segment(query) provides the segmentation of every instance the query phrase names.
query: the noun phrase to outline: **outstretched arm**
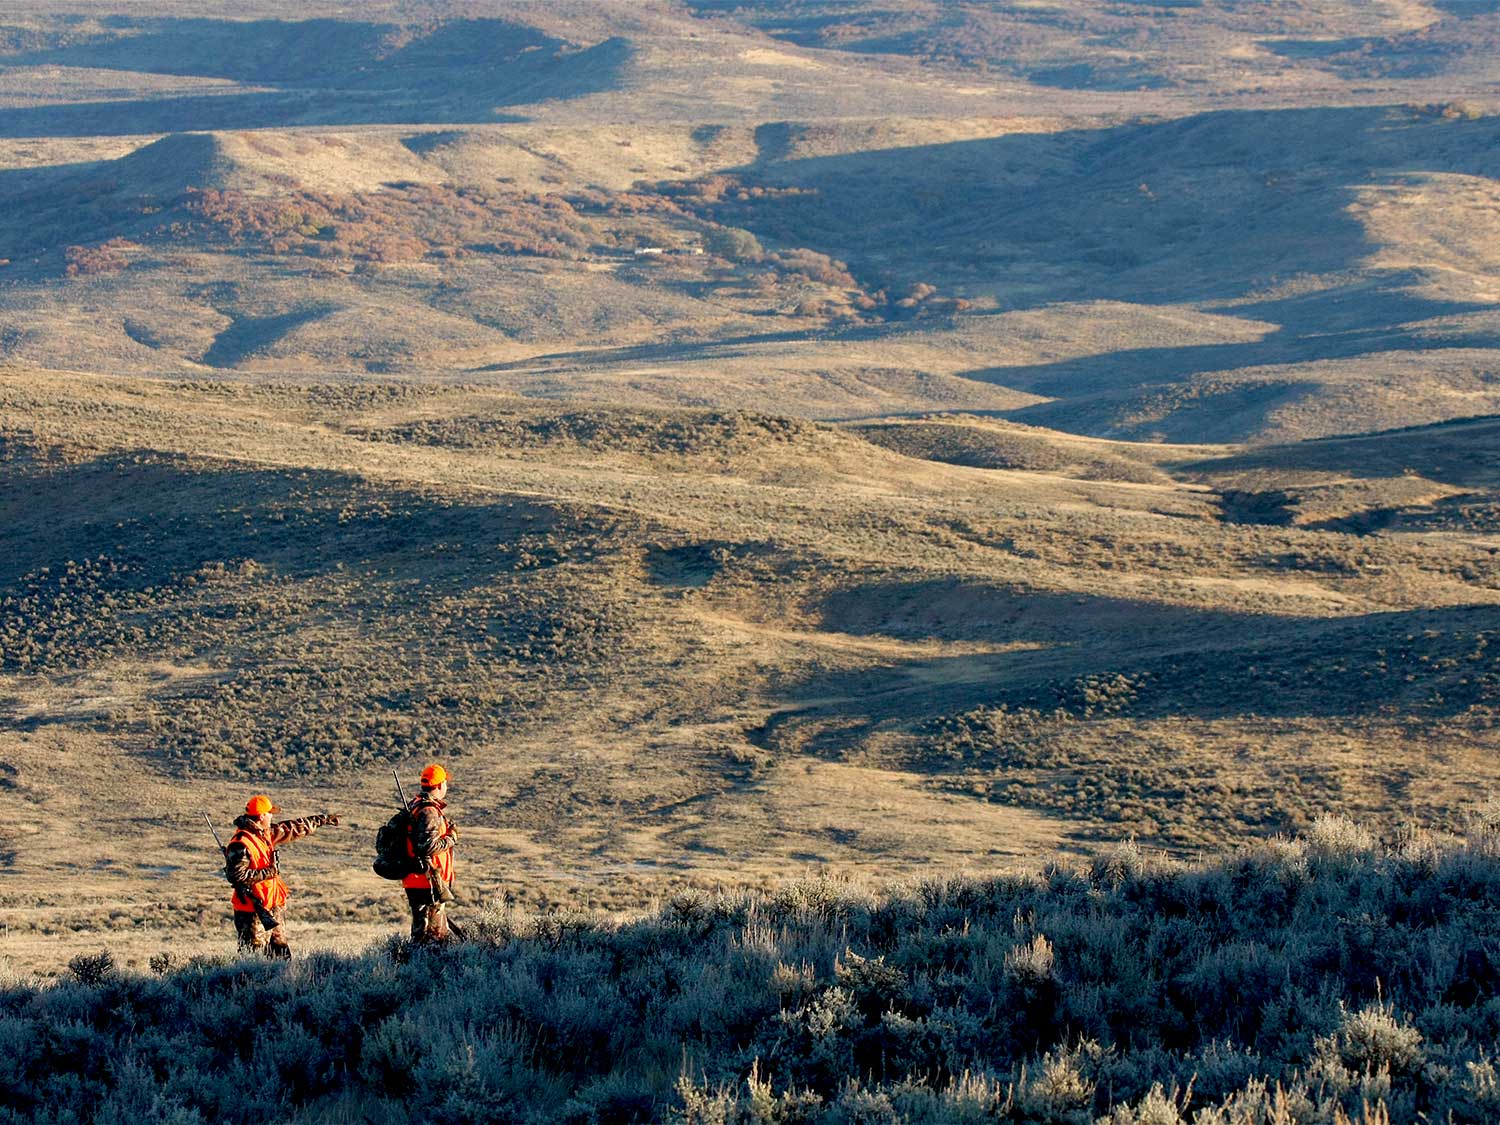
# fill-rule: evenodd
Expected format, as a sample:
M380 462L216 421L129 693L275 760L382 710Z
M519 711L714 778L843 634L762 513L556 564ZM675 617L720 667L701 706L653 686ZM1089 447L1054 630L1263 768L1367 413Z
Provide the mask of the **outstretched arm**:
M320 814L314 816L294 819L278 822L271 825L268 834L273 846L279 846L311 834L319 827L338 824L339 818L337 814Z

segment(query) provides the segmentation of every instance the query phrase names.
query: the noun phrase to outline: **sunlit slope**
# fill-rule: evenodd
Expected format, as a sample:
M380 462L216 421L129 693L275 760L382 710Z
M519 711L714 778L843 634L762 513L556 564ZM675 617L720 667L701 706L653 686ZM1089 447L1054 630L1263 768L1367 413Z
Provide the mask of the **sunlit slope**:
M14 205L0 225L9 282L0 346L14 360L121 371L475 371L522 394L792 410L817 417L854 417L949 408L1009 411L1022 422L1095 435L1182 442L1292 439L1462 417L1497 409L1490 369L1496 322L1489 195L1495 118L1460 119L1411 108L1231 112L1080 130L1055 119L891 120L700 126L545 126L171 135L101 163L38 165L12 171Z
M1287 94L1320 87L1325 94L1349 85L1437 79L1459 84L1485 74L1500 20L1485 0L1436 0L1373 7L1350 0L1268 6L1175 3L1153 6L1150 17L1136 5L974 3L955 10L937 3L793 3L768 0L752 4L696 0L691 8L705 14L731 14L786 43L875 57L912 58L977 74L993 74L1060 90L1089 90L1124 94L1152 90L1233 92L1243 95Z
M480 756L496 732L514 727L523 741L564 725L589 741L612 729L637 746L686 723L726 754L768 769L803 754L899 769L946 760L949 726L974 709L1005 707L1022 718L1018 743L1003 722L943 768L993 781L1007 747L1047 746L1064 756L1105 737L1156 738L1159 724L1197 723L1181 748L1236 745L1280 706L1296 730L1336 723L1356 764L1400 715L1433 712L1462 730L1489 700L1485 666L1425 660L1489 632L1497 578L1485 544L1408 535L1362 538L1247 515L1246 484L1192 450L1158 450L1149 458L1064 436L959 418L843 430L766 415L539 406L488 391L390 385L296 388L158 385L17 372L4 383L12 545L6 578L17 598L6 661L44 712L49 682L154 661L201 670L200 678L167 682L109 720L113 738L141 738L163 768L297 773L444 748ZM1194 473L1216 487L1175 482L1161 456L1198 460ZM999 458L952 457L956 440ZM1107 818L1104 805L1080 801L1080 816ZM1189 814L1172 832L1208 831ZM147 515L170 495L170 522ZM643 694L652 707L606 705Z

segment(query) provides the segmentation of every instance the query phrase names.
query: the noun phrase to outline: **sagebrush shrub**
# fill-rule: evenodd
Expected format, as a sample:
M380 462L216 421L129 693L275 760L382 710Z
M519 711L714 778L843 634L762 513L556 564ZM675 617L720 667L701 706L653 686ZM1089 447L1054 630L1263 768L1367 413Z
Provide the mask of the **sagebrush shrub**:
M68 963L68 970L82 983L88 985L99 985L114 974L116 969L114 956L107 948L96 954L77 954Z
M1140 857L1110 872L1052 869L1039 878L940 879L878 894L831 880L803 880L766 897L684 895L639 920L524 912L502 903L478 913L469 945L432 950L397 942L353 958L319 953L285 966L258 959L204 959L178 967L162 956L149 975L120 971L106 954L76 957L67 977L45 986L9 982L0 988L0 1123L49 1119L219 1121L401 1119L412 1098L435 1089L434 1121L853 1121L1265 1125L1494 1120L1500 1108L1500 968L1491 959L1493 919L1500 914L1500 859L1469 844L1377 849L1337 825L1305 843L1270 843L1191 867Z

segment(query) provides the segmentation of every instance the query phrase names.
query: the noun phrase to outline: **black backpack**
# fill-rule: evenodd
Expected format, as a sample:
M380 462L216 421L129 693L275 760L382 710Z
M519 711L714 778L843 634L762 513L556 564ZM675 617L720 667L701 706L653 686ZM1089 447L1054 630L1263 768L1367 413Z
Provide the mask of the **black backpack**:
M378 829L375 838L375 858L372 866L375 873L384 879L399 880L419 871L415 858L408 851L412 820L410 812L404 809L394 814L387 823Z

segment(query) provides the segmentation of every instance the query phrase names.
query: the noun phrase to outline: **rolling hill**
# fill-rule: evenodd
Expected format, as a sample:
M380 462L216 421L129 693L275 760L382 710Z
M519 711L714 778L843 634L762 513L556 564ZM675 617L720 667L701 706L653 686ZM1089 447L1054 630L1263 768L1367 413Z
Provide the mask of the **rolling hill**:
M223 896L201 810L223 820L252 790L273 789L289 812L342 806L354 828L296 854L296 915L313 947L366 942L389 929L400 904L366 869L370 830L388 815L388 769L449 761L475 898L624 913L674 891L762 887L814 867L885 881L968 869L1022 871L1098 855L1123 836L1176 856L1305 829L1333 810L1385 835L1458 832L1496 779L1500 500L1497 490L1496 12L1492 3L1133 3L441 2L205 4L52 0L0 16L0 790L4 962L44 972L108 939L124 964L223 943Z
M57 898L8 898L13 934L57 935L49 916L80 890L126 898L154 861L120 852L121 830L168 845L204 801L226 807L246 785L274 786L288 804L381 806L384 766L441 755L459 776L481 890L619 908L649 887L771 881L789 862L888 873L1087 851L1123 834L1182 851L1303 825L1331 806L1392 829L1405 818L1454 827L1491 770L1498 563L1481 528L1460 536L1416 518L1364 536L1301 514L1342 457L1337 443L1298 443L1311 462L1229 447L1129 447L961 415L839 427L769 415L538 403L484 386L246 379L176 383L15 368L0 377L7 607L3 637L8 785L31 808L68 820L75 845ZM1387 436L1389 461L1368 457L1371 487L1494 505L1492 485L1467 467L1485 432L1480 423ZM319 926L368 927L384 913L354 834L298 861L320 884L302 907ZM44 861L25 815L0 821L11 868L22 875ZM154 811L73 813L111 787L129 784ZM1371 500L1344 493L1340 519L1361 518ZM192 882L212 927L213 880Z

